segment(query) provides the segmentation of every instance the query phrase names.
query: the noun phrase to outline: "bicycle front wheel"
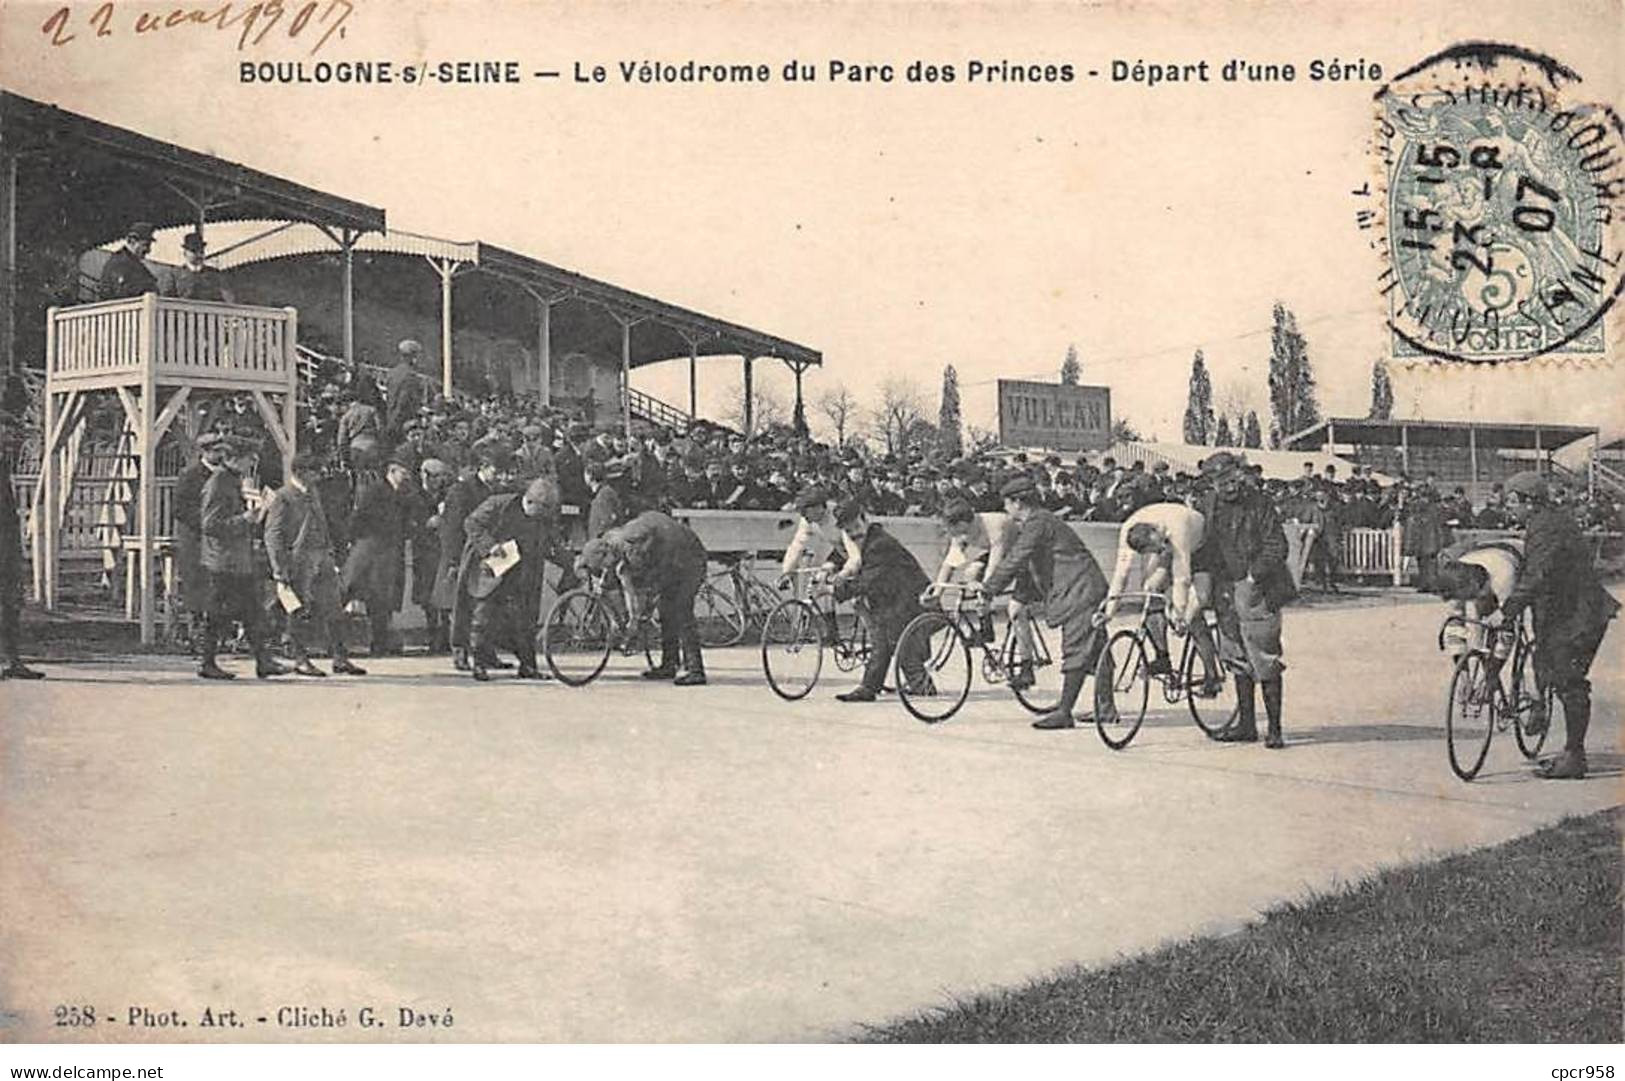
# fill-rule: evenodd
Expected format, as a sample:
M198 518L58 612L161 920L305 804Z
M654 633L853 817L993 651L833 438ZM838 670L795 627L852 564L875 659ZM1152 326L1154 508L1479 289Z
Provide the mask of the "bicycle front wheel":
M1143 722L1149 698L1150 674L1144 649L1135 630L1122 629L1112 635L1097 662L1095 719L1097 730L1104 743L1113 750L1123 750L1135 737Z
M1240 709L1233 672L1227 672L1219 654L1218 640L1214 639L1213 672L1209 673L1193 640L1188 639L1179 676L1188 708L1194 721L1210 739L1215 739L1233 723ZM1196 634L1194 627L1189 633Z
M764 623L761 650L763 670L769 686L779 697L787 701L799 700L812 691L820 675L824 650L822 618L812 604L790 598L781 602L769 613Z
M939 611L928 611L917 616L907 624L898 639L895 659L898 696L907 711L918 720L931 724L943 722L958 712L968 697L973 672L969 644L951 618Z
M1449 762L1454 773L1465 782L1476 776L1486 759L1495 724L1495 714L1502 701L1499 684L1489 679L1482 655L1470 652L1456 663L1450 683L1446 712L1446 731Z
M735 645L744 638L746 631L746 620L737 600L710 581L702 585L695 597L694 612L701 644L708 648L719 648Z
M569 686L580 686L590 682L602 672L608 660L614 637L614 622L602 598L584 589L570 590L557 598L544 623L542 637L543 653L549 667L559 680Z

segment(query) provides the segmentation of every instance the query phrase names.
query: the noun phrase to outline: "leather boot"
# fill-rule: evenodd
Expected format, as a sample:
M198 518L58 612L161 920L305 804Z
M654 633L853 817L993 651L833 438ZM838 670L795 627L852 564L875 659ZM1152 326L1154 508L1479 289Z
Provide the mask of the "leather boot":
M453 666L456 671L470 671L470 666L468 652L464 647L454 647L452 651Z
M1256 727L1256 705L1254 691L1255 681L1252 676L1238 673L1234 678L1238 699L1238 717L1214 739L1219 742L1231 742L1246 743L1257 742L1258 738Z
M1066 672L1060 700L1056 709L1034 721L1031 726L1040 730L1059 730L1073 728L1076 723L1073 716L1073 710L1085 680L1089 674L1087 669L1081 667Z
M1282 749L1285 745L1282 730L1282 714L1283 686L1282 679L1280 677L1262 682L1262 692L1267 718L1267 730L1265 746L1271 749Z
M218 680L231 680L236 678L234 673L228 672L218 666L216 659L212 651L205 651L196 673L200 678Z

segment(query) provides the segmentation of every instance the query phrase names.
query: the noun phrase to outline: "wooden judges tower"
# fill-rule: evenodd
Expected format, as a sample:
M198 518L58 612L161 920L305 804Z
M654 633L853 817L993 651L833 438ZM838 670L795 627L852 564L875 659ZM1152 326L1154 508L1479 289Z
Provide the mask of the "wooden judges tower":
M268 308L161 297L150 293L142 297L48 309L44 426L41 466L42 599L47 610L56 606L64 495L73 485L78 437L94 395L116 395L133 438L135 529L124 541L137 553L140 631L143 644L155 641L159 486L154 459L160 441L178 422L188 443L196 439L200 405L221 393L249 396L288 465L296 449L297 313L293 308Z

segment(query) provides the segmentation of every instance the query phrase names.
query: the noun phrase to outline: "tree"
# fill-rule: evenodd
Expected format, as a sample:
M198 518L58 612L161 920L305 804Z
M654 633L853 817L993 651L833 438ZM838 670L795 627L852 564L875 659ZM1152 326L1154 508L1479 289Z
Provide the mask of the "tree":
M996 448L1000 445L998 433L993 430L985 428L975 424L969 424L966 429L966 435L964 443L965 452L974 456Z
M1214 431L1213 389L1202 351L1198 349L1193 358L1189 382L1188 399L1183 421L1183 435L1185 443L1191 445L1207 445L1211 442Z
M961 455L963 447L961 408L957 372L953 364L944 367L937 427L939 448L947 456L956 458Z
M915 429L916 423L924 418L923 396L917 384L906 377L893 377L886 380L881 389L881 397L871 414L872 431L875 438L884 445L888 454L896 454L908 447L908 437Z
M1078 385L1081 377L1081 368L1075 344L1069 344L1060 371L1060 382L1064 385Z
M848 426L853 419L858 407L857 399L842 383L825 390L818 398L817 407L835 428L836 446L844 446L847 440Z
M1114 443L1142 441L1142 437L1130 420L1122 416L1114 421L1112 427L1112 442Z
M1221 415L1218 419L1213 444L1218 447L1232 447L1236 445L1236 440L1231 428L1229 417Z
M747 427L744 394L742 386L737 397L722 410L720 418L724 424L743 433L750 427L759 432L786 422L789 410L785 402L769 389L758 386L752 389L752 424Z
M1373 362L1371 384L1371 403L1368 415L1371 419L1387 420L1392 418L1394 400L1392 384L1385 364L1380 360Z
M1255 410L1249 410L1244 421L1242 439L1242 447L1247 448L1262 448L1262 436L1261 427L1258 415Z
M1279 302L1274 305L1268 382L1272 419L1270 433L1271 447L1278 447L1285 437L1314 425L1320 420L1316 394L1316 388L1305 340L1298 326L1295 315Z

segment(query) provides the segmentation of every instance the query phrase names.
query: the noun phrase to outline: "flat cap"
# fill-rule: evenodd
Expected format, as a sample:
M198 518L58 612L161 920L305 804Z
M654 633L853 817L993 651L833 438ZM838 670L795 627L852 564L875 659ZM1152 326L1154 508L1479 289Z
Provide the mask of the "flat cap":
M1219 451L1202 460L1200 467L1202 475L1210 477L1218 476L1238 468L1245 466L1245 459L1228 451Z
M999 492L1000 498L1010 498L1036 492L1036 486L1031 476L1024 473L1019 473L1002 485Z

